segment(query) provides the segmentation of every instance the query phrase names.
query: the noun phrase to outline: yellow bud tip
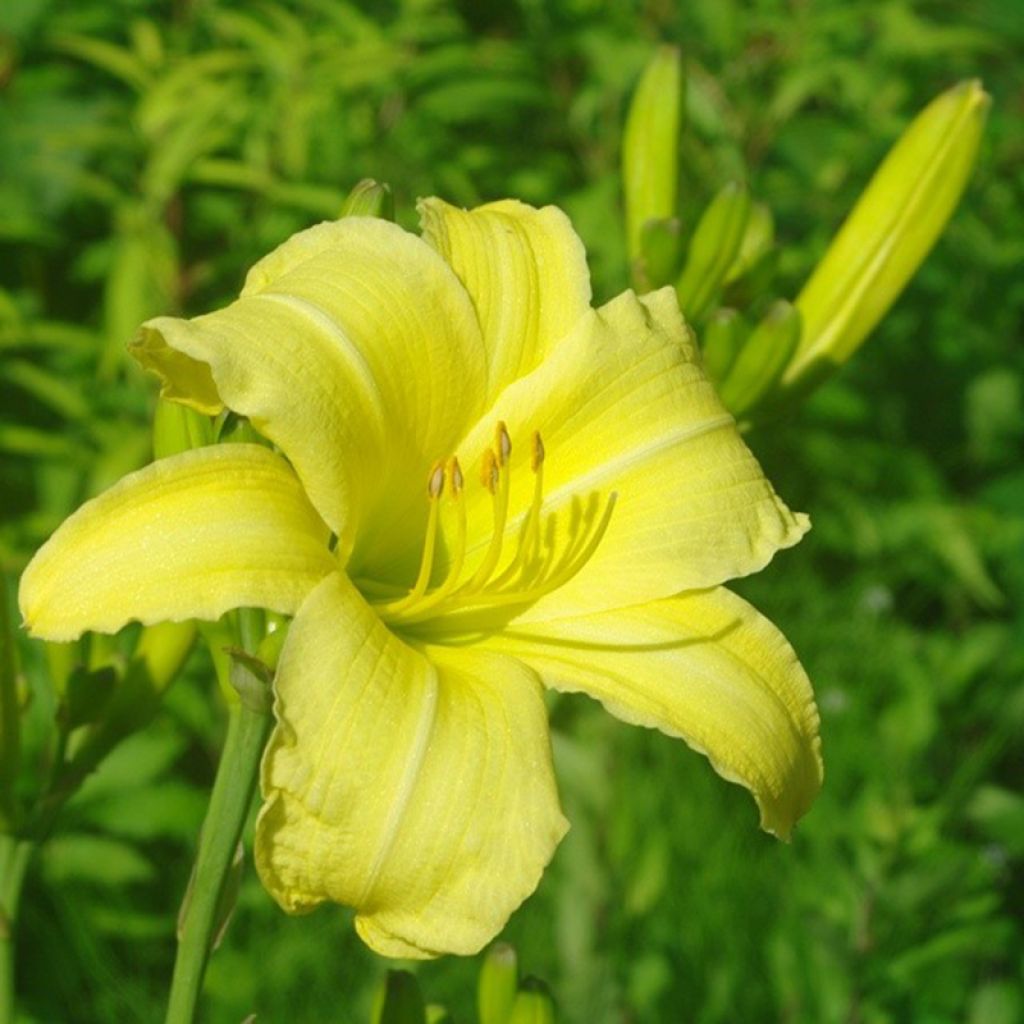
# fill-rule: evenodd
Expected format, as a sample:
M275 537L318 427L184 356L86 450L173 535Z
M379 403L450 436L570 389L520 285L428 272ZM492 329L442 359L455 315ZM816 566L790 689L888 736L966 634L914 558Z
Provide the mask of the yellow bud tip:
M493 450L487 449L484 454L481 469L481 484L493 494L496 492L499 476L499 469L497 459Z
M435 500L439 498L444 490L445 476L445 470L443 464L439 462L434 465L431 471L428 481L428 496L431 500Z
M512 450L511 440L504 421L499 421L496 430L496 446L498 453L499 464L503 466L507 464Z
M458 497L462 492L464 485L464 476L457 457L453 455L449 462L448 472L450 477L453 496Z
M532 445L531 468L535 473L539 470L545 459L545 448L539 431L534 431L532 437Z

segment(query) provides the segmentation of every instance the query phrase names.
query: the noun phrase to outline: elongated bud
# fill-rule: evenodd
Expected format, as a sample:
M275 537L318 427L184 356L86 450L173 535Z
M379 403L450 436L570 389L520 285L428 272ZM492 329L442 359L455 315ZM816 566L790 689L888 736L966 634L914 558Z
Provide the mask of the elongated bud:
M765 203L755 202L751 204L748 220L737 254L725 276L724 283L728 284L744 276L767 255L774 243L774 219L770 209Z
M729 183L721 189L705 210L698 223L691 240L685 264L677 286L679 305L687 319L692 322L700 318L709 308L739 252L750 213L751 201L746 189L738 183Z
M389 970L384 983L377 995L371 1016L371 1024L425 1024L426 1018L425 1003L415 976L406 971Z
M214 430L212 419L181 404L163 399L159 399L154 413L153 432L153 448L155 458L160 459L185 451L211 444L214 440Z
M555 1018L554 1003L544 983L528 977L523 983L517 995L508 1019L508 1024L554 1024Z
M702 330L700 340L705 369L712 382L720 386L725 378L749 333L749 329L741 316L735 309L721 308L714 312Z
M340 216L367 216L393 220L394 214L394 203L390 186L368 178L362 180L356 184L345 199Z
M800 313L788 301L778 300L755 328L737 356L720 389L721 400L734 415L739 416L751 409L774 388L794 352L800 336Z
M485 958L478 977L477 1001L479 1024L506 1024L517 994L518 980L517 958L514 948L504 943L498 943L489 950Z
M847 360L890 307L937 240L960 199L974 165L990 100L978 81L964 81L940 95L917 116L885 158L795 302L803 319L803 332L795 357L782 379L787 389L812 386L824 375Z
M646 221L653 219L667 219L675 216L677 199L679 146L685 89L680 53L677 47L662 46L654 53L643 71L628 112L624 133L622 159L628 250L631 264L641 256L641 232Z

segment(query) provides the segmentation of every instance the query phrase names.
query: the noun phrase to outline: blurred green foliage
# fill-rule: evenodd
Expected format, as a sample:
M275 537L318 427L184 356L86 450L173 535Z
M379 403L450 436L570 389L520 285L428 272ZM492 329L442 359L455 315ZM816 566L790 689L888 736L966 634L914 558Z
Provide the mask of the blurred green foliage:
M674 740L621 727L580 699L554 705L555 753L571 831L537 893L508 926L523 970L549 980L563 1021L776 1021L1013 1024L1024 1021L1024 642L1024 278L1024 93L1018 71L1024 47L1020 0L815 0L713 0L450 2L446 0L214 2L210 0L19 0L0 9L0 557L9 585L46 534L80 501L149 458L152 390L121 355L138 321L157 312L198 313L232 298L252 260L310 221L339 214L349 188L365 176L390 183L399 220L411 226L414 196L435 193L465 205L506 195L566 207L588 246L598 299L629 283L618 164L623 119L635 77L659 40L682 46L688 80L680 196L688 228L725 181L741 180L774 211L781 295L794 294L889 145L929 98L960 78L981 76L994 101L976 178L943 240L865 350L794 417L750 436L779 492L814 518L813 534L740 589L786 631L815 681L823 715L827 789L788 848L757 832L753 804ZM27 1021L159 1020L173 949L174 923L221 737L223 706L209 667L198 655L151 727L124 743L84 785L31 870L19 924L19 982ZM248 872L233 921L209 971L206 1021L365 1022L387 966L360 946L343 911L284 918ZM477 962L452 959L415 967L427 998L472 1021ZM28 766L43 772L54 696L33 691L22 741ZM42 652L25 642L22 665L41 673Z

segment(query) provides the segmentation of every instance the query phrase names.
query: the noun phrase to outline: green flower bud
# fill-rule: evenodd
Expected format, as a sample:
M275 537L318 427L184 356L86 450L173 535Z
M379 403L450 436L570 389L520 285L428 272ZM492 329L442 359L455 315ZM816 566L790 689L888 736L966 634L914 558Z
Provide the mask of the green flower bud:
M527 978L517 994L507 1024L554 1024L555 1018L554 1003L544 983L535 979Z
M739 416L749 411L774 388L793 354L800 337L800 315L797 309L786 300L778 300L755 328L737 356L720 390L722 401L734 415Z
M751 207L750 197L745 187L737 183L729 183L721 189L705 210L698 223L691 240L687 257L677 288L680 307L687 319L693 322L701 318L710 307L738 253L745 234Z
M990 100L978 81L965 81L944 92L919 114L888 154L795 302L803 321L803 331L795 357L782 378L787 389L808 388L848 359L890 307L937 240L957 204L974 165Z
M676 214L679 147L685 89L679 49L663 45L653 55L643 71L628 113L624 133L622 159L628 250L631 264L640 257L643 225L650 219L669 219Z
M718 386L722 384L750 331L743 318L735 309L721 308L714 312L701 332L701 347L705 369L710 379Z
M749 216L737 255L725 276L724 283L728 284L744 276L768 254L774 243L774 219L770 209L765 203L752 203Z
M394 216L394 202L390 186L368 178L357 183L345 199L341 212L341 217L354 216L369 216L392 220Z
M153 434L153 448L155 458L160 459L185 451L211 444L214 440L214 428L210 417L203 415L188 407L173 401L159 399L154 413Z
M514 948L504 943L498 943L488 951L479 974L477 992L478 1015L480 1024L506 1024L516 997L518 982L517 958Z

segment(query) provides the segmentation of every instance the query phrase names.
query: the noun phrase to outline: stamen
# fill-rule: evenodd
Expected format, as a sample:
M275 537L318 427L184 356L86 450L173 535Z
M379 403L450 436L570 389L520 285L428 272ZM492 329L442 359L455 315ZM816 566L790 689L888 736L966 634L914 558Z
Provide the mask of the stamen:
M533 497L520 538L520 542L516 555L508 567L494 582L495 586L503 585L515 577L516 573L527 568L534 559L539 542L539 529L543 499L543 475L544 447L539 431L534 431L532 439L531 467L535 475Z
M497 453L499 465L503 467L508 464L512 449L511 440L504 421L499 421L496 428L495 445Z
M443 463L439 462L432 468L428 481L428 497L432 499L438 499L443 492L445 481L445 471Z
M453 456L449 463L449 472L452 486L453 496L457 498L461 495L464 485L464 477L460 465L456 456Z
M466 516L465 503L461 498L464 481L463 475L457 457L453 456L449 462L449 474L452 484L452 495L456 508L456 536L449 569L444 581L437 590L426 598L426 603L432 607L455 589L464 563L466 543Z
M499 481L499 469L496 457L492 449L487 449L484 454L481 466L481 484L493 494L496 492Z
M503 433L507 436L503 423L499 423L498 431L499 447L499 457L489 448L485 453L483 462L482 475L485 479L485 484L493 495L493 530L490 543L481 564L465 588L469 592L475 591L486 585L498 562L502 551L507 514L509 493L508 472L507 465L501 466L499 461L502 445L500 439ZM507 445L507 451L511 451L510 440Z
M444 464L439 461L433 466L428 478L427 492L429 503L428 518L420 566L416 581L410 592L404 597L398 600L385 603L381 608L382 612L391 614L403 611L420 600L426 592L432 572L439 516L440 499L444 491L445 477Z
M535 473L539 472L543 464L546 454L541 435L539 431L534 431L532 437L531 468Z
M559 528L560 516L543 516L545 447L539 431L533 433L529 463L534 475L533 497L522 521L516 552L503 571L492 579L502 555L509 510L512 443L504 422L497 423L493 445L483 453L480 470L481 485L492 495L492 533L480 564L467 582L460 583L466 557L467 535L467 510L463 495L465 479L457 457L433 464L426 484L429 507L421 562L414 586L403 596L373 602L386 621L409 625L427 620L446 620L446 630L465 628L462 614L497 606L530 603L567 583L590 560L607 531L618 495L612 492L599 516L598 494L590 494L585 507L577 497L563 513L569 517ZM455 520L447 571L440 585L429 591L440 527L440 506L448 484ZM559 535L564 536L564 543L556 543Z
M548 578L541 577L539 582L532 587L488 594L477 602L472 595L457 595L447 603L446 612L464 610L476 604L484 608L532 602L561 587L574 577L592 557L607 531L617 499L617 492L611 492L596 528L576 557L566 561L564 567Z

